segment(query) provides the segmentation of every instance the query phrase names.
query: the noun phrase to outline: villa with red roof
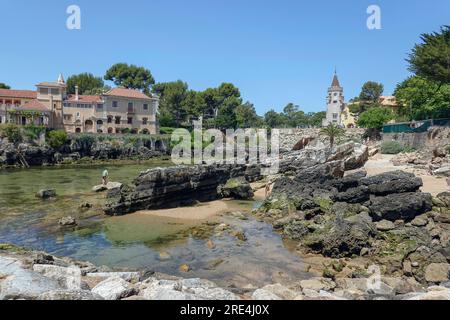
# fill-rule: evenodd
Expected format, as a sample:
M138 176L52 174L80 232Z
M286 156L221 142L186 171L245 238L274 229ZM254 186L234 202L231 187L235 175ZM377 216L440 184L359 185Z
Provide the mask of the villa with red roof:
M8 122L23 125L41 125L57 129L64 129L69 133L120 133L124 132L148 134L155 134L159 133L156 113L158 108L159 100L157 96L149 96L137 90L122 88L114 88L101 95L79 95L77 86L74 95L67 94L67 86L61 74L56 82L43 82L36 85L38 91L0 89L0 123Z

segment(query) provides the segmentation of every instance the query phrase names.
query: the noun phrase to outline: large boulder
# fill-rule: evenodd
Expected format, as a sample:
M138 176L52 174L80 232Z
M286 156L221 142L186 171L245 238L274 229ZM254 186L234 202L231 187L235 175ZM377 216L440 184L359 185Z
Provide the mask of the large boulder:
M58 222L60 226L64 227L69 226L76 226L77 224L77 223L76 219L71 216L65 216L67 217L62 217Z
M349 189L344 192L338 193L333 196L332 199L337 202L356 203L363 203L369 200L370 199L369 188L366 186L360 186L358 187Z
M338 192L343 192L351 188L355 188L359 186L360 182L360 180L366 177L367 176L367 172L363 170L361 170L347 175L339 179L330 180L329 185L332 187L336 188Z
M354 170L363 167L368 160L369 158L369 148L365 145L359 144L355 144L355 148L353 153L347 158L345 160L345 170Z
M56 197L56 191L53 189L42 189L36 193L36 197L43 199L48 199L54 197Z
M392 221L401 220L411 221L417 216L432 210L432 196L427 193L401 193L399 194L392 194L382 197L374 197L370 202L369 208L372 216L375 221L386 220Z
M219 193L222 197L226 198L245 199L249 199L253 198L254 194L252 189L249 183L242 176L241 178L235 178L229 179L225 185L219 187Z
M296 181L303 184L314 183L324 183L330 180L337 178L342 178L344 175L345 169L343 161L334 161L322 164L321 164L298 171L294 179Z
M414 176L414 174L401 171L396 171L392 172L389 172L370 177L367 177L360 180L360 184L368 187L371 194L379 195L380 196L395 193L415 192L419 190L420 187L422 187L423 183L421 179Z
M110 190L119 189L122 187L122 183L118 182L109 182L105 185L103 184L95 186L92 189L93 192L100 192Z
M153 278L149 278L142 283L140 293L142 297L148 300L239 300L239 297L232 293L224 289L218 287L213 283L211 281L199 279L184 279L164 280Z
M427 282L436 283L445 282L449 280L450 272L450 264L446 263L431 263L426 267L425 272L425 279Z
M369 248L371 245L371 239L376 233L376 228L369 215L365 212L354 215L347 216L339 214L324 224L323 227L315 231L311 236L307 237L304 243L315 252L323 253L323 255L336 258L347 257L355 255L360 255L363 248Z
M135 290L131 285L131 284L119 277L113 277L105 280L96 285L92 290L92 293L96 294L100 296L106 300L116 300L120 299L125 298L134 294Z
M3 278L0 282L0 300L31 299L37 299L42 294L49 291L62 289L62 288L57 281L50 279L36 272L25 269L21 261L14 259L0 256L0 271Z

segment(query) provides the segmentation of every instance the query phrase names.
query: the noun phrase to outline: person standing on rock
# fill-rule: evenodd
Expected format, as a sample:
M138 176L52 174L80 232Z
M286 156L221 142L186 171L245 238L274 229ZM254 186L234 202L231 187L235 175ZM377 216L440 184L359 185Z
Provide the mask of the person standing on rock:
M108 178L109 174L107 169L106 168L103 172L102 177L102 184L106 186L108 182Z

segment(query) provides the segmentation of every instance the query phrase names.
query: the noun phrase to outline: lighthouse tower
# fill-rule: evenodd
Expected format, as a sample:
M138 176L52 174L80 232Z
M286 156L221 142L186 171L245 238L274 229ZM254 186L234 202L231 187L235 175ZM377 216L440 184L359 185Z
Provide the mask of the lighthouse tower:
M340 84L338 78L336 70L332 82L331 87L328 88L327 103L327 109L326 118L322 122L322 126L327 126L331 123L338 125L342 125L341 115L345 107L343 88Z

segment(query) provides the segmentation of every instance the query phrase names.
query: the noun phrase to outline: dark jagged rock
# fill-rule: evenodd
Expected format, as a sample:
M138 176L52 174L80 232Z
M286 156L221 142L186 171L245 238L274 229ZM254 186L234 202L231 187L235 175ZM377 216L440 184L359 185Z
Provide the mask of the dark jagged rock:
M56 197L56 191L53 189L42 189L36 193L36 197L43 199L47 199L51 198Z
M327 221L324 226L316 231L309 237L304 242L309 248L326 256L337 258L355 255L360 255L362 249L367 248L371 246L371 239L376 233L376 228L368 214L364 212L346 217L341 215L337 215L332 219Z
M329 185L335 188L340 192L343 192L351 188L355 188L359 186L360 180L366 177L368 172L364 171L358 171L358 172L347 175L340 179L330 180Z
M369 188L366 186L360 186L358 187L349 189L344 192L338 193L332 197L332 200L339 202L354 203L363 203L369 200L370 199Z
M392 194L382 197L375 197L371 199L369 207L372 216L376 221L385 220L395 221L399 219L409 221L413 219L417 216L432 210L432 198L430 194L424 193L400 193L398 194Z
M354 170L363 167L366 162L368 161L369 157L369 149L366 145L355 144L355 148L352 154L346 159L345 160L345 170Z
M368 186L371 194L380 195L386 195L394 193L400 193L413 192L418 191L423 184L421 179L414 176L414 174L401 171L394 171L385 173L371 177L364 178L360 180L360 185Z
M110 215L120 215L145 209L172 207L191 204L197 201L208 201L218 198L218 187L225 184L231 178L239 174L245 175L245 166L223 165L199 165L194 167L182 166L152 169L142 173L137 177L131 186L125 186L108 192L105 208L105 212Z
M284 235L291 239L296 240L300 240L310 233L306 223L303 221L294 219L284 224L284 229L283 231Z
M250 184L246 181L244 177L236 178L229 179L225 185L218 187L218 192L222 197L226 198L245 199L249 199L253 198L254 194Z
M298 171L294 179L296 181L303 184L314 183L318 183L320 184L325 182L331 180L338 178L343 178L345 170L343 161L333 161L327 163L321 164L308 168Z

